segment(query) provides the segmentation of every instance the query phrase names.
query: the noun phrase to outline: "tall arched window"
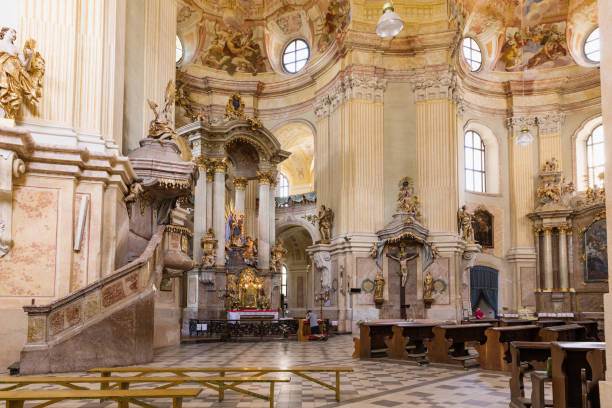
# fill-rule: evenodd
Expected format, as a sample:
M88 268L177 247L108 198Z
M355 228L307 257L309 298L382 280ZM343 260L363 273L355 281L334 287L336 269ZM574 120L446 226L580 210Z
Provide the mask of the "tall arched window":
M604 174L605 160L605 152L603 128L602 125L598 125L592 132L587 139L586 143L587 161L587 174L589 182L589 187L603 187L604 180L600 175Z
M287 178L284 174L280 173L279 178L279 183L277 189L277 197L288 197L289 195L289 183Z
M281 271L281 293L284 297L286 303L287 291L287 269L285 265L283 265Z
M485 152L485 147L478 133L470 130L465 133L464 140L465 172L465 180L466 190L477 192L486 192Z

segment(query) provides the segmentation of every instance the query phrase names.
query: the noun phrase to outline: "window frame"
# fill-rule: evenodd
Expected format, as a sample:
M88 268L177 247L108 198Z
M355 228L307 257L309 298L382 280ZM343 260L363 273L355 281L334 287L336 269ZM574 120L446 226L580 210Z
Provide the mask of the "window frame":
M283 198L289 197L289 191L290 185L289 180L287 176L281 172L279 176L276 193L276 197ZM286 189L286 195L282 194L283 189ZM283 182L287 182L285 186Z
M603 155L603 162L595 164L593 162L593 154L594 150L597 146L601 146L603 152L605 152L605 135L603 133L603 124L599 124L593 128L587 137L585 142L586 156L586 174L588 177L588 183L587 187L593 188L598 187L604 187L604 180L599 180L599 174L603 173L605 176L605 153ZM594 133L600 129L601 129L601 141L593 142ZM602 170L595 173L595 171L600 169Z
M601 55L599 60L593 60L588 56L597 53L601 54L601 33L598 26L595 26L589 33L585 38L584 42L582 45L582 53L586 61L592 64L600 64L601 60ZM597 51L593 51L587 54L586 48L588 43L592 42L598 40L599 44ZM596 30L598 33L598 39L589 39Z
M180 45L181 57L175 60L175 64L179 64L181 63L183 59L185 54L185 50L183 42L179 35L177 33L176 38L176 43ZM176 51L178 51L180 49L177 47L176 46Z
M295 38L287 42L287 43L283 48L280 59L281 65L285 73L292 75L297 74L305 69L307 64L310 59L311 53L310 45L305 39L301 38ZM297 52L302 50L303 48L297 50L297 45L300 41L304 43L308 52L307 58L298 60L297 57ZM287 53L287 49L294 43L296 43L295 50L288 52L294 54L295 59L291 62L286 64L284 60ZM293 72L288 69L286 66L292 64L297 67L297 63L303 61L304 61L304 66L297 70Z
M281 295L283 295L285 303L287 303L287 282L288 272L287 268L285 264L283 264L281 268L281 284L280 291Z
M465 62L466 62L472 73L478 72L482 69L483 65L483 55L482 48L476 39L472 37L464 37L461 42L461 54ZM480 55L480 61L477 61L472 58L474 50ZM479 63L478 69L473 69L472 62ZM470 50L470 57L466 56L465 50L466 48ZM468 46L464 45L466 40L469 40L470 42ZM473 42L476 48L471 47Z
M464 156L464 166L465 188L466 191L474 193L487 193L486 150L486 146L480 134L474 130L469 129L464 132L463 148ZM476 153L477 151L481 162L481 170L476 169L474 164L476 157ZM472 157L472 168L468 167L466 158L468 154L468 150ZM480 190L475 189L477 178L479 174L482 189ZM472 137L471 146L468 146L466 142L468 135ZM468 188L468 179L471 172L472 183L471 184L472 188ZM475 140L474 136L478 136L477 137L481 147L476 147L474 141Z

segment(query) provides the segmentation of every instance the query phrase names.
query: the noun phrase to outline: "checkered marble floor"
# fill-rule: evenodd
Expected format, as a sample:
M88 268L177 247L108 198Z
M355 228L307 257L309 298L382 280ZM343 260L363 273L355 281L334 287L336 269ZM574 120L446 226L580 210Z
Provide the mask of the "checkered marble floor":
M465 370L461 368L433 365L419 366L413 363L386 359L362 360L352 358L353 344L350 336L343 335L330 338L328 342L299 343L294 341L258 342L203 343L169 347L157 350L154 361L149 365L182 367L233 366L277 366L281 367L311 365L352 366L355 372L341 374L341 402L336 402L334 392L297 376L288 374L272 374L276 376L291 376L291 382L277 385L275 397L279 408L344 407L400 407L423 408L450 407L480 407L495 408L508 407L510 401L507 374L476 369ZM224 402L218 402L216 393L205 388L198 398L182 402L185 408L225 407L269 408L269 402L226 390ZM97 401L70 401L52 405L65 408L115 407L116 403L107 402L100 405ZM267 385L252 384L244 387L267 395L268 389ZM312 374L331 383L335 382L335 374ZM171 401L158 400L150 402L159 407L171 407ZM37 388L57 388L52 386L43 386ZM133 388L146 388L145 384ZM526 395L530 395L530 390L526 389ZM84 375L78 373L64 375Z

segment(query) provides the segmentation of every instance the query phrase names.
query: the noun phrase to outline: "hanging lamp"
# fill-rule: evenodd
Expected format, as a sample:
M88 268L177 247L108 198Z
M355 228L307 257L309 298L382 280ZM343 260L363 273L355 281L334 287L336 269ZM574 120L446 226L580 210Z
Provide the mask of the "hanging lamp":
M529 125L524 124L520 131L519 135L515 139L515 144L519 146L525 146L529 145L533 142L534 138L529 129ZM525 68L524 61L524 46L521 51L521 69L522 91L522 95L524 99L525 93L525 87L524 72ZM521 12L521 20L520 31L522 36L523 28L523 9Z
M383 9L382 8L383 13L379 19L377 24L376 31L377 35L383 38L394 37L402 31L404 24L399 15L395 13L394 8L392 2L388 2L384 4Z

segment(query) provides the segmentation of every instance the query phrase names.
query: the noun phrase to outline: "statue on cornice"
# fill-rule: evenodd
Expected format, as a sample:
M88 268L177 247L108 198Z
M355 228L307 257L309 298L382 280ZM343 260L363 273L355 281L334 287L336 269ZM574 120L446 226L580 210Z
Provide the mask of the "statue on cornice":
M287 254L288 250L283 247L283 241L281 238L277 238L276 245L270 249L271 254L270 265L270 270L275 273L281 273L283 260L283 257Z
M418 198L414 193L414 185L412 180L410 177L406 177L399 181L399 189L397 203L397 211L404 212L416 219L420 218L420 202Z
M32 39L27 40L21 53L14 43L16 39L16 32L13 28L3 27L0 31L0 106L6 118L14 120L19 113L24 100L31 107L35 107L42 94L42 82L45 71L45 61L39 52L35 51L36 42Z
M149 137L156 139L163 140L170 138L177 138L178 136L173 125L173 114L171 110L175 100L175 92L174 81L170 80L166 88L164 108L160 111L157 104L151 100L147 99L149 106L154 114L154 119L150 122L149 133Z
M331 208L327 208L325 205L321 205L317 216L308 216L308 220L318 222L319 230L321 240L317 243L330 243L331 237L331 229L333 224L334 216L333 210Z

